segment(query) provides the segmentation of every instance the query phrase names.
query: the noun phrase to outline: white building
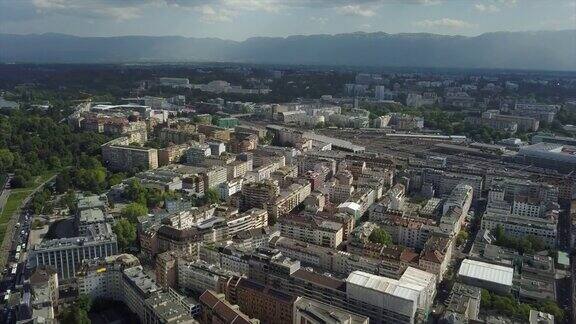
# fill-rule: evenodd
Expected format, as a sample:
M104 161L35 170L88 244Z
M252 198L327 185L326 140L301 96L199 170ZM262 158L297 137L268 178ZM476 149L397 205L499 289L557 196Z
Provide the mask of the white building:
M338 248L341 244L343 240L343 224L330 221L318 219L314 217L305 217L293 215L282 217L279 221L280 230L282 236L317 245L333 248Z
M557 220L513 215L509 213L498 213L490 211L486 211L482 218L481 227L483 229L487 229L491 231L495 231L497 227L501 226L505 232L507 236L520 239L526 236L531 235L542 240L547 247L556 247L557 231Z
M410 271L406 278L398 280L388 278L367 273L360 271L355 271L350 274L346 280L346 295L349 303L360 305L366 310L365 314L370 314L370 318L382 318L392 323L413 323L415 319L417 308L425 312L431 305L430 303L435 293L434 285L436 280L434 275L416 271Z
M221 183L218 188L220 197L220 199L224 200L228 200L233 195L239 192L241 192L242 186L244 179L242 178L236 178L225 182Z
M513 282L514 268L502 266L469 259L464 259L461 264L458 274L458 277L465 283L474 286L487 289L502 294L509 293L511 290Z

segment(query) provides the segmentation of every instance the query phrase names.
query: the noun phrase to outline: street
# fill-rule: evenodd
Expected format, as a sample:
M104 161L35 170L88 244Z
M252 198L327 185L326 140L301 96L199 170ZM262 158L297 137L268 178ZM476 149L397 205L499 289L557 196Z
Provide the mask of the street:
M0 315L0 323L14 323L16 320L15 314L16 310L15 306L19 304L21 300L18 293L12 298L11 294L24 291L23 282L27 274L26 272L28 243L32 218L29 211L25 207L37 190L53 179L53 177L41 184L23 201L17 221L13 228L7 228L6 232L11 238L11 243L9 247L7 262L3 265L2 276L0 283L0 295L2 296L3 306ZM9 193L9 179L0 196L0 204L3 208Z

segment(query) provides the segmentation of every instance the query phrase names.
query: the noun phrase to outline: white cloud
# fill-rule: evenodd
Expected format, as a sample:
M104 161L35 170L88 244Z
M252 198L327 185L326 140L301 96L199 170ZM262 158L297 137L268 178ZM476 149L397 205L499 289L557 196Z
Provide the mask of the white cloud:
M65 0L33 0L32 3L38 10L62 9L65 9L67 4L66 2L68 1Z
M132 1L116 2L103 0L97 1L71 0L32 0L32 4L38 13L47 14L54 13L80 17L97 18L106 18L120 21L134 19L140 17L141 11L141 6L150 2Z
M493 4L487 4L479 3L474 5L475 10L479 11L480 12L486 12L490 13L499 12L500 10L501 9L497 6Z
M496 0L500 3L509 7L511 7L515 6L518 2L518 0Z
M228 21L245 12L256 12L277 13L289 9L304 9L311 8L334 9L340 14L345 15L363 17L372 17L376 15L377 10L385 4L395 3L409 6L416 5L437 5L445 0L7 0L11 1L29 1L37 13L46 14L51 13L93 19L103 19L128 20L140 17L144 10L152 7L159 9L163 7L178 8L184 10L189 10L198 14L202 20L207 22Z
M231 11L224 9L215 9L209 5L204 5L193 8L200 14L201 18L204 22L212 23L221 22L228 22L232 20L233 14Z
M325 25L329 20L328 18L322 17L318 17L312 16L314 17L310 17L310 20L317 23L321 25Z
M419 21L414 24L419 27L430 28L437 28L458 29L465 29L473 27L474 25L468 22L462 20L447 18L443 18L435 20L427 20Z
M375 16L375 12L371 9L367 8L364 8L358 5L345 5L347 6L343 6L336 9L340 14L352 16L369 17Z

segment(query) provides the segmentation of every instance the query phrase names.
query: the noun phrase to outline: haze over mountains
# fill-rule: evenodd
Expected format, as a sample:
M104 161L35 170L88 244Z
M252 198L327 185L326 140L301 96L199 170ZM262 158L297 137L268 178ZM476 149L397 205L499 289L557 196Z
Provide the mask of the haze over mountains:
M534 70L576 70L576 29L562 31L512 32L488 33L473 37L418 34L359 33L328 35L292 36L285 38L255 37L241 42L211 38L190 38L175 36L160 36L80 37L60 34L22 35L0 34L0 62L62 63L109 63L132 62L178 62L219 61L226 62L365 66L406 67L475 68L529 69Z

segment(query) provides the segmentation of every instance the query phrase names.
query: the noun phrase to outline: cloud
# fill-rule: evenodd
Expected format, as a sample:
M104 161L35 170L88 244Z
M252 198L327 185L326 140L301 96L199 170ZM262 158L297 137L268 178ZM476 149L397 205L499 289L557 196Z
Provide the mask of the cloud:
M474 9L480 12L486 12L490 13L499 12L500 10L501 9L497 6L493 4L487 4L479 3L474 5Z
M375 15L375 13L372 9L366 8L364 8L358 5L347 5L338 8L335 10L341 14L350 16L371 17Z
M515 6L518 2L518 0L496 0L500 3L506 6L511 7Z
M101 18L119 20L117 21L134 19L140 17L141 13L141 6L147 4L151 3L156 0L147 0L139 1L133 0L123 1L101 0L83 1L85 0L32 0L31 3L37 14L47 15L54 14L91 18Z
M328 18L322 17L317 17L313 16L309 18L312 21L317 23L321 25L325 25L329 20Z
M224 9L215 9L209 5L203 5L194 8L194 10L200 14L202 21L210 23L223 22L228 22L232 20L233 14L231 11Z
M11 12L18 12L20 19L29 19L40 16L57 15L63 15L71 17L82 17L96 20L101 19L110 19L120 21L135 19L141 17L146 9L155 8L159 10L163 8L176 8L190 11L200 16L201 20L206 22L229 21L245 12L255 12L278 13L284 10L316 8L329 10L333 8L337 12L344 15L364 17L371 17L376 15L377 10L386 4L391 4L411 6L415 5L435 5L443 2L443 0L0 0L0 12L4 10ZM4 12L3 19L12 19L6 13Z
M427 20L419 21L414 24L419 27L430 28L437 28L458 29L465 29L473 27L474 25L468 22L462 20L447 18L443 18L435 20Z

